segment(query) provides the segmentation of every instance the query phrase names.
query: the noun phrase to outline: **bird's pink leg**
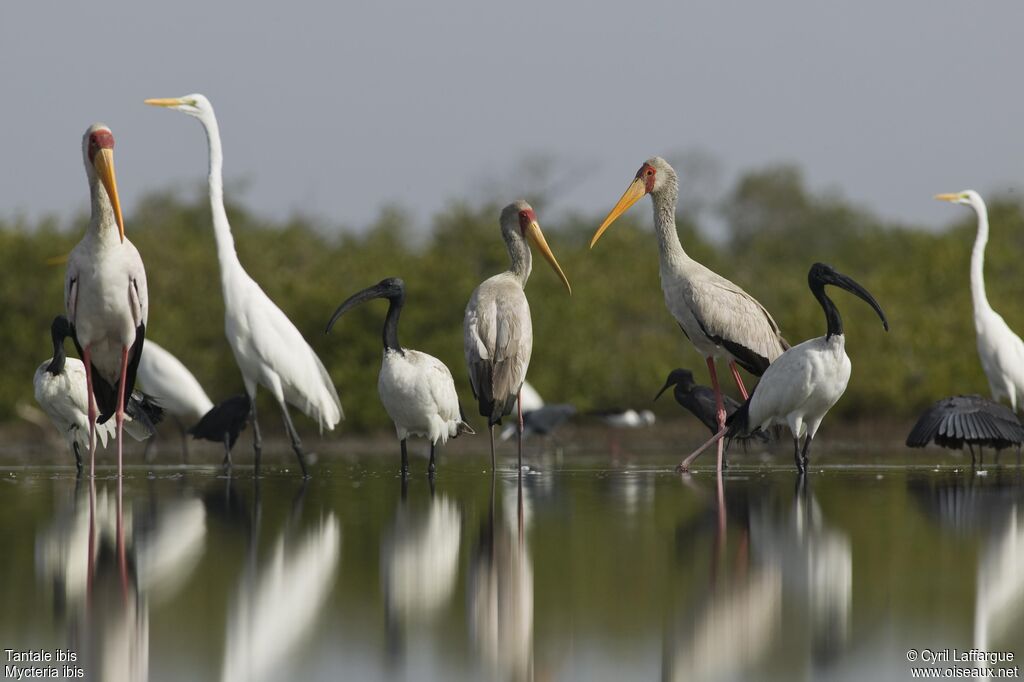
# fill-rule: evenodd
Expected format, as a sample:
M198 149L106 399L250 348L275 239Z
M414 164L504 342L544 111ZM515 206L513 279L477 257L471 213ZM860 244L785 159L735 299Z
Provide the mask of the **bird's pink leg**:
M90 478L94 478L95 470L96 430L97 409L92 386L91 347L87 347L83 349L83 361L86 374L87 386L88 415L90 444Z
M726 431L725 422L726 414L714 363L714 357L706 357L716 401L716 420L720 431L687 457L677 466L677 470L681 472L688 471L690 463L706 449L713 444L718 443L717 472L721 473L723 466L724 444L722 440Z
M740 374L739 373L735 361L730 361L729 364L734 379L744 400L749 399L749 394L745 387Z
M118 456L118 477L122 477L122 457L125 390L128 360L128 347L123 345L122 352L122 358L120 379L118 391L118 399L116 415Z
M719 383L717 377L714 358L709 355L706 359L711 379L716 401L716 410L717 422L720 432L724 431L725 427L726 413ZM716 470L720 475L723 469L724 449L724 442L720 437L717 443L717 459Z

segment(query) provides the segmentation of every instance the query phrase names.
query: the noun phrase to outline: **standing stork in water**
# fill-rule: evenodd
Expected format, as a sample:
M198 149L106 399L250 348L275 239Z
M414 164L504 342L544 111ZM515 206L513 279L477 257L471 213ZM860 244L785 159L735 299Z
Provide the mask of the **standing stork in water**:
M682 247L676 230L675 217L678 195L678 178L673 168L663 158L655 157L645 162L626 191L592 237L591 249L615 220L647 194L651 195L654 209L654 222L659 245L660 275L666 305L687 338L706 359L715 396L719 429L725 425L726 414L715 366L716 358L725 358L744 400L748 394L737 369L737 364L758 377L789 347L771 315L760 303L738 286L689 257ZM718 447L718 471L722 468L724 450L721 442Z
M971 206L975 210L978 220L977 236L972 250L970 280L978 351L982 366L988 380L992 396L995 400L1008 399L1012 409L1016 412L1019 399L1024 406L1024 343L1019 336L1012 331L1002 317L991 308L986 295L983 270L985 249L988 239L989 225L986 205L980 195L971 189L962 192L936 195L934 199Z
M123 429L126 397L132 394L138 364L142 351L148 314L148 295L146 275L139 251L125 236L123 219L118 196L113 159L114 139L109 127L94 123L83 136L82 148L91 197L91 218L86 234L69 255L65 283L65 303L74 341L84 364L89 402L88 416L90 428L90 476L94 476L97 422L103 424L114 414L117 428L118 476L122 474L123 452Z
M351 296L338 307L327 324L325 333L329 333L341 315L364 302L378 298L388 299L389 303L382 334L384 353L378 381L378 390L381 401L395 425L401 448L401 468L403 477L408 475L407 439L409 435L426 436L431 443L428 473L432 476L435 472L435 450L437 442L446 443L449 437L454 438L463 433L475 433L464 420L451 372L444 363L432 356L419 351L403 348L398 339L399 318L405 299L404 281L397 278L388 278Z
M845 339L842 321L837 308L824 291L825 285L833 285L851 292L868 303L878 314L887 332L889 327L883 311L870 293L851 278L836 271L828 265L815 262L808 274L809 288L823 309L827 325L827 335L808 340L788 349L767 368L751 396L728 420L728 424L678 466L681 471L688 470L689 465L703 450L722 438L746 435L757 429L765 430L774 425L788 425L793 437L797 470L802 474L806 472L810 445L825 415L844 393L851 374L851 362L845 351ZM805 438L801 451L800 438Z
M493 471L495 464L493 426L510 413L518 399L518 456L520 471L522 463L522 436L523 426L521 388L525 380L532 350L532 323L529 305L524 289L532 268L532 256L528 241L536 247L557 273L571 295L571 286L546 241L532 208L527 202L520 200L505 207L500 214L500 225L511 263L510 269L487 279L474 290L467 305L464 318L464 348L471 386L482 416L487 417Z
M309 475L300 438L288 412L287 404L292 405L317 422L322 432L325 425L330 431L344 417L337 392L326 370L314 351L287 317L244 270L237 256L224 204L222 175L223 157L218 125L212 105L202 94L192 94L179 98L145 100L146 104L174 109L200 119L207 136L209 151L209 191L225 308L225 332L241 371L251 406L254 437L255 473L259 472L262 442L256 415L256 392L259 384L270 391L281 408L285 425L304 477Z

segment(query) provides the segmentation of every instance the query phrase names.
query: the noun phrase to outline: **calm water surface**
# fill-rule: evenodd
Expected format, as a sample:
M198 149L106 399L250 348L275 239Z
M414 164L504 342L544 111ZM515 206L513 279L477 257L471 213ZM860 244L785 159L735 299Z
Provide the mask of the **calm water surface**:
M72 650L87 679L214 680L535 679L912 680L907 650L979 649L1024 654L1024 480L1015 465L980 471L942 467L834 466L814 471L803 486L789 467L736 466L718 486L711 471L680 478L655 460L610 461L596 456L538 463L518 481L514 471L501 471L493 481L480 460L445 458L431 487L418 460L405 487L395 473L396 457L369 457L327 461L305 485L289 472L269 470L257 481L244 469L231 481L212 469L130 468L120 490L107 469L95 482L77 479L65 469L0 469L0 649Z

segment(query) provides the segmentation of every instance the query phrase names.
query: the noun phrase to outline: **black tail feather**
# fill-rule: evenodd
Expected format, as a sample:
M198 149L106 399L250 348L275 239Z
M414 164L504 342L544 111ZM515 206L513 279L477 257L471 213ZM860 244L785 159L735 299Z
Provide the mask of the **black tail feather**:
M251 404L247 395L239 395L227 399L212 408L193 426L187 431L195 438L220 443L224 443L224 436L228 435L228 448L231 449L248 422L251 412Z
M128 399L125 410L127 416L136 424L140 425L145 431L139 434L140 437L148 437L156 433L156 425L162 421L164 416L164 410L153 397L140 391L135 391Z

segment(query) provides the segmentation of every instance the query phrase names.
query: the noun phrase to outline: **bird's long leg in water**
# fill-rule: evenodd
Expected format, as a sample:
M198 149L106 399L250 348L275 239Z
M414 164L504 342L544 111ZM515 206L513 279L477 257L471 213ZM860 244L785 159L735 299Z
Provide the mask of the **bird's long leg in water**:
M231 455L230 434L225 432L223 439L225 449L225 453L222 466L225 474L230 474L233 466Z
M123 345L122 350L120 380L118 388L118 395L117 406L115 416L117 431L118 461L118 476L122 477L123 459L123 425L125 417L124 405L125 401L125 388L127 376L128 356L128 347Z
M83 467L81 455L79 447L77 440L73 444L73 451L75 458L76 463L77 477L81 478ZM1019 447L1018 449L1018 459L1019 457Z
M489 424L490 453L491 457L491 468L492 474L494 473L496 464L495 455L494 437L493 430L493 424Z
M749 395L742 380L741 376L738 371L735 361L730 361L729 364L733 377L744 400L749 399Z
M806 435L802 452L802 468L805 473L808 467L809 459L809 451L812 440L812 438L809 434Z
M434 476L436 471L435 456L436 444L432 442L430 446L430 458L428 468L428 475L432 477Z
M94 478L95 472L96 430L97 408L92 383L91 347L86 346L83 351L83 362L85 370L87 383L88 416L89 428L90 456L90 478Z
M722 429L703 444L687 457L677 466L676 471L682 473L688 471L690 463L705 450L713 444L720 441L724 436L727 430L723 427Z
M976 457L972 444L968 443L968 447L971 454L972 460L972 467L976 466Z
M518 427L518 468L521 477L522 463L522 458L523 436L524 424L521 397L521 388L517 395Z
M257 418L257 412L255 392L250 394L251 419L253 426L254 469L254 476L259 476L261 462L262 448L262 440Z
M801 457L799 437L794 436L793 440L794 446L794 458L796 467L798 472L802 473L803 469Z
M401 455L401 474L403 478L408 477L408 462L407 439L403 439L400 441Z
M301 441L288 412L287 406L282 401L281 406L287 431L291 441L293 449L298 459L303 476L308 478L309 476L305 460L305 454L302 448Z
M724 430L726 417L724 403L715 367L715 361L713 357L709 356L706 360L711 379L716 402L716 412L717 424L720 431ZM717 460L716 471L721 472L723 468L724 454L724 441L719 439L717 445Z

